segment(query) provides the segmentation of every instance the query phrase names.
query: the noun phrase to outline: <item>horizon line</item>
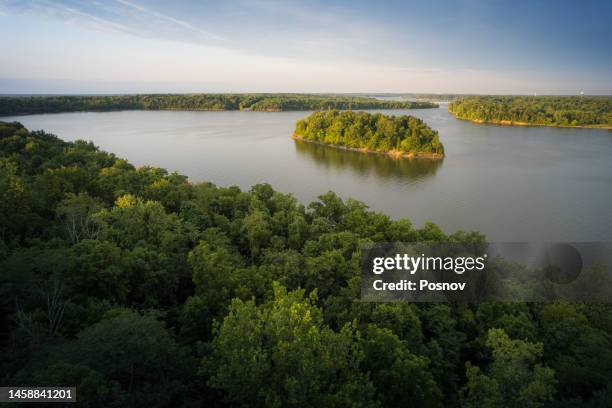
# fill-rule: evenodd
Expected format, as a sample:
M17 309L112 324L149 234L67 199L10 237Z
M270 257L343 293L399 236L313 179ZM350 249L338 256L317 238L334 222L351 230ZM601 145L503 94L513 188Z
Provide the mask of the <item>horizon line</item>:
M0 97L24 97L28 96L33 97L60 96L101 96L154 95L199 95L203 94L216 95L337 95L358 96L362 95L395 96L429 95L436 96L537 96L612 96L612 91L595 91L596 93L585 92L579 93L549 93L545 92L523 93L490 93L476 92L472 93L460 92L371 92L364 91L342 92L325 91L317 92L299 92L285 91L281 92L269 91L256 92L248 91L241 92L231 91L224 92L214 91L209 92L203 91L194 91L192 92L40 92L34 93L30 92L16 93L0 93Z

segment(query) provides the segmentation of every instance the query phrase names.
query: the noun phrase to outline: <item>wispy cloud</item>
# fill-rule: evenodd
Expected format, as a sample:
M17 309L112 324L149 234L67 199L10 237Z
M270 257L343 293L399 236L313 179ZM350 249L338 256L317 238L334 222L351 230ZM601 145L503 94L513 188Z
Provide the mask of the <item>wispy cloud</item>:
M184 28L202 36L206 38L217 40L222 40L223 38L219 36L206 31L200 29L196 27L190 23L185 21L157 11L151 9L135 3L124 0L115 0L116 2L146 14L174 24L180 27Z
M194 43L211 44L222 42L224 39L220 36L200 28L185 20L132 1L118 0L101 2L94 0L83 2L67 0L32 0L28 1L0 0L0 9L7 13L28 14L55 20L68 20L73 23L80 24L99 30L117 32L137 36L143 38L169 39Z
M122 24L98 17L94 15L69 7L64 6L60 6L58 10L63 11L65 14L83 18L95 24L100 28L105 29L109 29L113 31L135 35L139 34L136 31L131 29L126 25Z
M65 20L101 31L122 33L148 39L167 40L217 47L246 55L288 58L306 61L316 60L335 61L367 61L378 59L390 48L393 39L389 29L363 16L356 15L345 8L325 7L272 0L242 0L236 3L184 3L177 7L170 3L152 6L141 0L93 0L82 2L74 0L0 0L0 5L4 2L11 13L29 14L54 20Z

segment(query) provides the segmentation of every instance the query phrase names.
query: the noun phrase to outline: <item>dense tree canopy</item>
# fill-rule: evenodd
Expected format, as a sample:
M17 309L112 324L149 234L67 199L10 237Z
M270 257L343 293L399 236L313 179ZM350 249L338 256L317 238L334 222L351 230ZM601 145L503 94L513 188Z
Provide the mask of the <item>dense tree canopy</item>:
M474 96L457 100L449 104L449 111L458 118L486 123L534 125L557 126L583 126L612 128L612 97L578 96Z
M205 183L191 184L183 176L153 167L136 167L83 141L68 143L43 132L30 132L17 123L0 123L0 384L77 386L78 404L87 407L314 406L392 407L419 406L604 407L612 398L612 310L609 304L454 304L369 303L360 301L360 247L366 243L388 241L483 241L480 234L459 232L448 236L432 223L416 229L408 220L393 220L353 200L343 200L331 191L306 206L262 183L247 191Z
M442 157L445 149L439 140L438 132L432 129L420 119L408 115L396 116L389 116L378 113L374 114L362 112L329 110L314 113L296 123L294 137L309 141L348 148L357 149L364 149L375 152L384 152L411 155L427 154Z
M367 97L350 96L342 95L292 94L144 94L140 95L71 96L32 96L24 97L18 96L0 97L0 115L10 115L86 111L150 110L234 110L279 111L331 109L399 109L432 108L438 107L436 103L422 102L383 100Z

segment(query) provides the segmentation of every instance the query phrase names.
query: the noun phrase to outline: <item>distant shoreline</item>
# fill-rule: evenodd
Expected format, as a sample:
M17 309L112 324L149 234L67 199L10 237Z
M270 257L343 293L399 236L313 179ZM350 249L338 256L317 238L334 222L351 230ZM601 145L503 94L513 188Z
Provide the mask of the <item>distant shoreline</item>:
M110 96L51 96L29 97L0 97L0 115L4 116L84 111L100 112L104 111L147 110L208 111L267 111L271 112L286 111L304 111L338 109L346 110L357 109L419 109L438 108L440 105L430 102L381 100L373 98L337 95L293 94L211 94L201 93L199 94L137 94Z
M320 142L306 139L302 136L296 133L293 133L292 138L296 140L337 149L369 154L380 154L389 156L396 159L416 159L439 160L446 158L444 154L434 153L426 153L422 152L414 153L408 153L395 150L389 151L382 151L370 150L366 148L356 148Z
M490 124L502 126L542 127L570 128L598 129L607 130L612 130L612 126L602 125L566 125L544 124L539 124L523 122L511 121L506 120L498 121L488 121L477 119L472 119L464 118L457 116L453 114L456 119L467 121L478 124Z
M249 109L251 108L234 109L192 108L194 109L172 108L159 108L155 109L132 109L100 110L77 110L63 111L41 112L30 112L6 113L0 112L0 118L39 115L63 114L74 113L107 113L130 112L162 112L166 111L181 112L244 112L267 113L300 112L309 112L321 110L321 109L288 110L278 109ZM435 108L426 108L422 107L406 108L386 108L377 107L373 108L360 108L354 109L359 111L363 110L372 111L395 110L422 109L437 109ZM345 110L353 110L351 109L342 109Z

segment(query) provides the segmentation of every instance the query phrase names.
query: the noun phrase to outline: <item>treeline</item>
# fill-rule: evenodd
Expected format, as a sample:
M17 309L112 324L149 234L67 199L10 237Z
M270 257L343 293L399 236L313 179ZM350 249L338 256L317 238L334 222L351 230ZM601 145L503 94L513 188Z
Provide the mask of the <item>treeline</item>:
M427 155L443 157L444 153L443 145L439 140L438 132L432 129L421 119L407 115L393 116L363 112L329 110L311 113L308 117L298 121L295 128L294 137L309 141L355 149L364 149L375 152L385 152L410 155Z
M394 221L354 200L342 200L330 191L306 206L262 183L247 191L205 183L191 184L182 175L151 167L138 168L81 140L70 144L43 132L29 132L18 123L0 125L0 383L24 386L76 385L79 405L89 407L310 406L399 407L409 406L516 407L604 407L612 398L612 310L610 304L532 304L508 303L452 304L367 303L360 301L360 248L364 243L394 241L481 242L480 234L459 232L448 236L432 223L416 229L407 219Z
M414 99L418 101L434 101L432 102L441 101L450 101L455 99L469 97L474 95L472 94L459 94L437 93L377 93L373 94L355 93L349 95L369 97L392 98Z
M385 101L374 98L334 95L292 94L152 94L150 95L79 96L54 96L0 97L0 115L12 115L88 111L149 110L239 110L270 111L344 109L399 109L432 108L438 107L436 103L424 102L394 101Z
M445 102L473 96L468 94L414 94L414 98L419 101L423 100L428 101L436 101Z
M608 96L475 96L454 101L449 104L449 111L458 118L487 123L528 125L564 126L612 127L612 97Z

